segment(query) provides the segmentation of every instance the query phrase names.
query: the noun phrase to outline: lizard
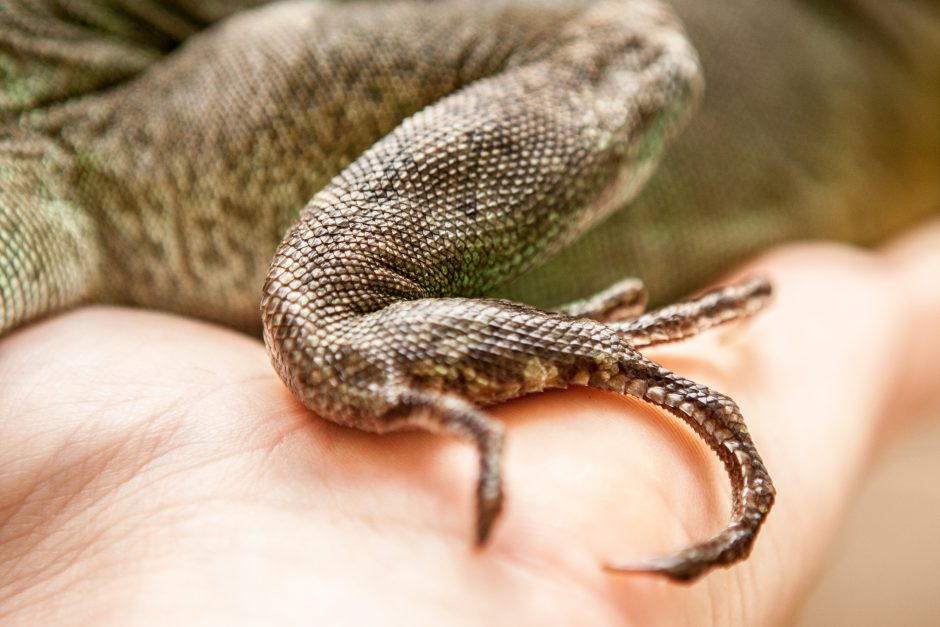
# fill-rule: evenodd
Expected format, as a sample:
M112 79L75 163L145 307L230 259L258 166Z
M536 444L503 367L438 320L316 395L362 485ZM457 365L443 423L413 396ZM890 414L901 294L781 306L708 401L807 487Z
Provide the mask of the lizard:
M0 3L3 80L0 105L0 333L84 302L119 302L180 312L256 332L260 322L277 371L302 402L325 418L375 432L413 426L451 433L475 443L480 452L476 536L483 543L501 507L502 427L480 407L544 388L586 384L643 398L687 421L717 452L732 476L734 505L730 525L713 539L645 564L610 563L610 571L646 571L684 581L746 557L774 498L773 486L732 400L662 369L636 350L755 313L768 297L769 285L759 278L641 315L644 291L637 281L618 282L595 297L550 311L487 294L550 256L608 214L630 221L642 215L644 183L683 168L655 165L702 92L698 55L668 6L651 0L557 2L330 3L282 2L231 16L252 2L184 3L78 2ZM864 241L875 231L896 228L931 209L937 187L918 178L910 196L919 200L909 214L842 237ZM930 120L918 126L924 145L902 153L914 164L934 164ZM833 210L812 231L825 235L845 217ZM928 92L912 102L926 108L937 101ZM796 235L766 233L755 244ZM693 2L672 7L694 17Z

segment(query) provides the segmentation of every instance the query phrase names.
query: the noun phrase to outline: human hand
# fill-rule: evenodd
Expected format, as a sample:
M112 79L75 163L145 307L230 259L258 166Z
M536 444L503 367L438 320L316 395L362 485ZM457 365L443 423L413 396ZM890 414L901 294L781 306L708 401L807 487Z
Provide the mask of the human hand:
M259 341L208 325L162 314L110 308L89 308L30 326L0 342L0 622L7 624L293 624L582 624L778 624L793 612L820 562L852 487L875 453L916 411L940 399L933 380L940 364L940 292L928 282L940 274L940 223L932 223L885 251L872 254L830 244L804 244L774 251L743 271L770 273L778 295L769 310L751 322L648 353L676 372L728 394L739 404L778 489L778 500L748 560L687 587L649 576L613 576L600 569L606 559L638 560L670 552L720 529L728 515L728 482L716 458L684 425L641 402L584 389L534 395L491 410L508 425L506 458L507 506L488 546L478 551L472 541L475 452L466 444L419 432L376 436L332 425L303 409L276 378Z

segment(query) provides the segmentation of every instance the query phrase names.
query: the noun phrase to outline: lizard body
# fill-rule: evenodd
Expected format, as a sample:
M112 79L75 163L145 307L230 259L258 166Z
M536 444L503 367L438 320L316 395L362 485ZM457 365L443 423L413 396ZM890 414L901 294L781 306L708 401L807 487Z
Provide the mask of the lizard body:
M200 34L198 28L232 13L243 3L143 4L117 1L74 3L63 13L49 3L0 2L0 59L6 72L0 104L0 332L85 301L125 302L198 316L244 329L258 329L258 287L264 283L264 334L281 377L306 405L335 421L377 432L417 425L473 440L481 452L477 536L482 542L500 508L501 427L477 408L539 389L579 383L639 396L684 419L714 448L730 471L735 492L731 524L715 538L639 568L685 580L745 556L773 500L772 486L732 400L662 369L636 352L637 347L676 339L755 311L768 295L767 285L756 280L638 318L636 285L619 284L602 299L552 312L483 296L553 253L594 223L627 204L632 243L657 234L643 218L646 196L631 204L699 90L697 57L669 11L652 0L511 2L276 3L228 19ZM712 251L710 272L770 240L797 236L800 230L775 235L766 226L728 255ZM909 195L920 200L905 218L872 220L878 227L905 224L932 206L937 184L919 180ZM935 137L925 132L922 144L901 153L917 166L932 163ZM812 232L828 235L844 222L841 210L820 214ZM839 162L825 194L860 183ZM936 92L924 93L917 108L936 103ZM878 152L867 146L851 153L855 160ZM843 236L865 241L876 227ZM546 290L525 299L536 302L560 293ZM690 169L681 162L660 177Z

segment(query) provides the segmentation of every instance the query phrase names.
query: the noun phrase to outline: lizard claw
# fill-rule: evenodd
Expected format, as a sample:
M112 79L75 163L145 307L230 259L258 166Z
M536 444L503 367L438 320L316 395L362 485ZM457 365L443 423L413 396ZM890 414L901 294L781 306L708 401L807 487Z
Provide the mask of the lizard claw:
M638 562L609 562L604 564L604 569L612 573L635 574L648 574L664 576L678 582L691 582L716 566L728 566L749 555L752 542L759 525L743 525L739 522L734 522L716 537L669 555Z
M605 571L617 574L642 574L665 576L675 581L684 582L690 582L699 577L707 568L690 562L666 557L640 562L629 563L615 562L609 562L602 565Z
M495 497L489 495L479 494L477 502L476 537L476 543L478 547L482 547L486 543L494 521L497 519L502 509L502 495L500 491Z

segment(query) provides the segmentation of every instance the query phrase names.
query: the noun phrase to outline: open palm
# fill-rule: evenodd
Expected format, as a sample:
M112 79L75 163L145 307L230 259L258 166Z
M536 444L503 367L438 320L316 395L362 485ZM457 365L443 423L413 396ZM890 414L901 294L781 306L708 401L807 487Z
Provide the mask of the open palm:
M870 254L831 245L803 245L776 251L747 270L770 273L779 294L769 311L753 322L650 353L654 360L737 399L778 488L778 501L748 561L686 587L648 576L611 576L600 568L605 559L642 560L708 536L723 525L728 509L727 479L716 459L685 426L640 402L584 389L534 395L493 410L508 425L507 506L488 546L478 551L472 541L475 451L459 442L416 432L377 436L335 426L310 414L293 399L274 374L259 341L214 326L157 313L104 308L82 310L25 328L0 342L0 622L7 624L168 624L175 620L191 624L504 624L769 624L792 614L819 561L856 479L885 434L904 425L903 418L939 399L929 374L940 366L940 297L921 280L940 274L940 224L933 223L883 253Z

